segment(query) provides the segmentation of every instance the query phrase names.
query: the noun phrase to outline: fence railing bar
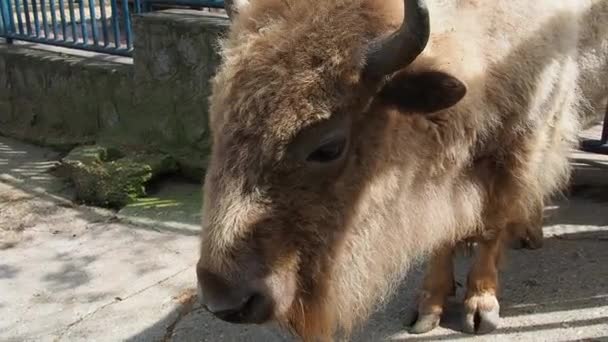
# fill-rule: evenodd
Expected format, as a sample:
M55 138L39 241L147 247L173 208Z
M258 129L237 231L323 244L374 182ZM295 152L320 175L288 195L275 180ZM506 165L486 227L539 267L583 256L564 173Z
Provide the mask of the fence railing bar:
M99 45L99 42L97 28L97 21L96 16L95 1L93 0L89 0L89 9L91 28L92 36L94 44L95 45Z
M22 35L26 32L24 32L22 15L21 6L19 0L15 0L15 11L17 18L17 25L18 33Z
M74 0L67 0L68 4L69 13L71 30L72 32L72 40L75 44L76 43L78 39L77 34L76 19L74 7Z
M6 1L2 1L1 5L2 17L2 31L8 36L15 32L15 28L12 11L11 4Z
M26 29L27 35L30 36L32 35L31 21L30 16L29 5L27 0L23 0L23 8L25 17Z
M32 9L34 20L35 37L40 37L40 23L38 15L38 7L37 0L32 0L31 5L32 3Z
M79 6L80 20L81 29L82 37L82 43L87 45L88 41L88 31L86 25L86 18L84 4L84 0L76 0L74 1L78 1Z
M57 23L55 9L55 0L49 0L49 8L51 12L51 21L53 36L54 39L58 39L57 28Z
M42 16L42 20L44 35L44 37L48 39L49 37L48 28L47 15L46 0L40 0L40 11Z
M6 36L10 35L10 32L7 32L7 26L5 23L8 18L6 17L8 16L5 11L5 9L4 2L0 2L0 32L1 34Z
M112 29L114 38L115 48L120 48L121 45L120 40L120 30L119 26L118 7L116 1L117 0L110 0L110 2L112 17L111 15Z
M60 13L60 17L62 32L62 40L65 41L67 40L67 29L66 24L65 9L64 0L58 0Z
M103 46L106 47L109 45L109 37L107 23L106 7L106 3L105 0L100 0L100 9L101 21L103 40L104 43Z
M105 48L101 46L96 46L91 44L85 45L81 43L66 42L59 40L48 40L44 38L30 37L19 37L13 38L16 40L43 44L68 48L76 48L76 49L89 51L101 53L110 53L114 55L124 56L127 57L131 56L131 52L124 48L118 49L112 48Z
M126 56L131 55L134 47L135 33L132 29L132 16L153 9L151 4L180 5L199 7L222 7L223 1L219 0L66 0L0 0L0 37L4 37L9 44L14 39L39 43Z
M16 33L16 29L14 13L12 5L10 1L8 1L7 5L9 18L9 22L10 28L12 33Z
M2 26L0 28L3 34L7 35L8 36L12 33L15 31L11 31L10 18L9 10L10 4L11 3L7 3L3 0L0 0L0 12L1 22Z
M128 1L126 0L122 0L123 6L123 12L125 29L127 45L127 50L131 50L132 48L132 36L131 23L129 10Z

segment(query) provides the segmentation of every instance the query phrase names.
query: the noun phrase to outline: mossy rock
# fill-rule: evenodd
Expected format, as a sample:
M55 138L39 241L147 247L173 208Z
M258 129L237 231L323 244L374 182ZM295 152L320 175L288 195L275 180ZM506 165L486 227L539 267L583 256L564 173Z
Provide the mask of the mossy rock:
M177 171L177 163L167 155L141 153L129 155L124 155L118 151L95 145L78 147L70 152L62 161L62 167L65 171L66 176L72 181L75 187L77 200L93 205L114 208L120 208L130 203L138 198L146 195L146 184L154 178L164 174Z
M67 156L63 158L62 162L65 163L75 164L82 163L84 164L101 163L105 161L111 161L112 159L108 158L108 149L104 147L96 145L87 145L78 147L71 150Z

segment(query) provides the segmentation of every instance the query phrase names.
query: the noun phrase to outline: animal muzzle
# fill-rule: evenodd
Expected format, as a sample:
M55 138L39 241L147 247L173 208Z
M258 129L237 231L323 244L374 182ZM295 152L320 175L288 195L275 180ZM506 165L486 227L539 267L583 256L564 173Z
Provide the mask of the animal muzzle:
M261 324L269 321L272 317L274 309L274 304L270 294L251 283L245 281L235 282L228 281L220 276L198 266L197 272L199 291L199 299L202 305L211 313L218 318L231 323L240 323Z

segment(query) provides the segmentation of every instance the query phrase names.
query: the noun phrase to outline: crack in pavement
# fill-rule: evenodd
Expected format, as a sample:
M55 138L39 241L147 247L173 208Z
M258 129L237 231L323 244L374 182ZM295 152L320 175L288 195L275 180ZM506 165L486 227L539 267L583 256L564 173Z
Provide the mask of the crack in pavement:
M172 341L172 337L177 326L185 316L194 311L194 307L197 300L197 295L195 291L192 293L188 294L186 298L179 301L181 305L178 309L178 313L176 317L171 324L169 324L165 330L165 332L162 342L168 342Z
M194 263L156 282L137 291L119 299L118 300L116 296L111 302L104 304L91 312L81 317L75 321L67 325L59 335L58 337L54 339L55 342L60 341L63 336L72 328L82 322L94 315L98 312L116 303L120 302L124 302L129 299L138 295L148 290L153 287L160 285L175 277L184 272L190 269L194 266Z

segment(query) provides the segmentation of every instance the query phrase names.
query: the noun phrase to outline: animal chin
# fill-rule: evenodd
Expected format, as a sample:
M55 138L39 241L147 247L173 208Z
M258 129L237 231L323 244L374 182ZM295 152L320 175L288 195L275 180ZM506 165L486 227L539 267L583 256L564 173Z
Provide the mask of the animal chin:
M284 275L273 279L269 284L270 291L274 300L274 312L275 320L279 321L284 320L288 313L297 302L296 294L297 288L297 282L295 279L295 275Z
M312 332L315 336L318 332L316 327L318 316L323 310L319 305L318 298L314 298L315 302L311 304L310 299L305 297L297 287L297 283L295 275L288 280L284 278L280 281L275 277L274 282L270 283L270 290L274 299L274 314L272 321L281 327L290 331L296 335L303 337L309 336Z
M304 299L297 298L293 303L288 313L279 323L284 326L305 341L324 340L328 340L328 337L332 336L334 331L334 323L332 315L329 314L330 309L324 304L322 300L315 299L315 302L305 302Z

